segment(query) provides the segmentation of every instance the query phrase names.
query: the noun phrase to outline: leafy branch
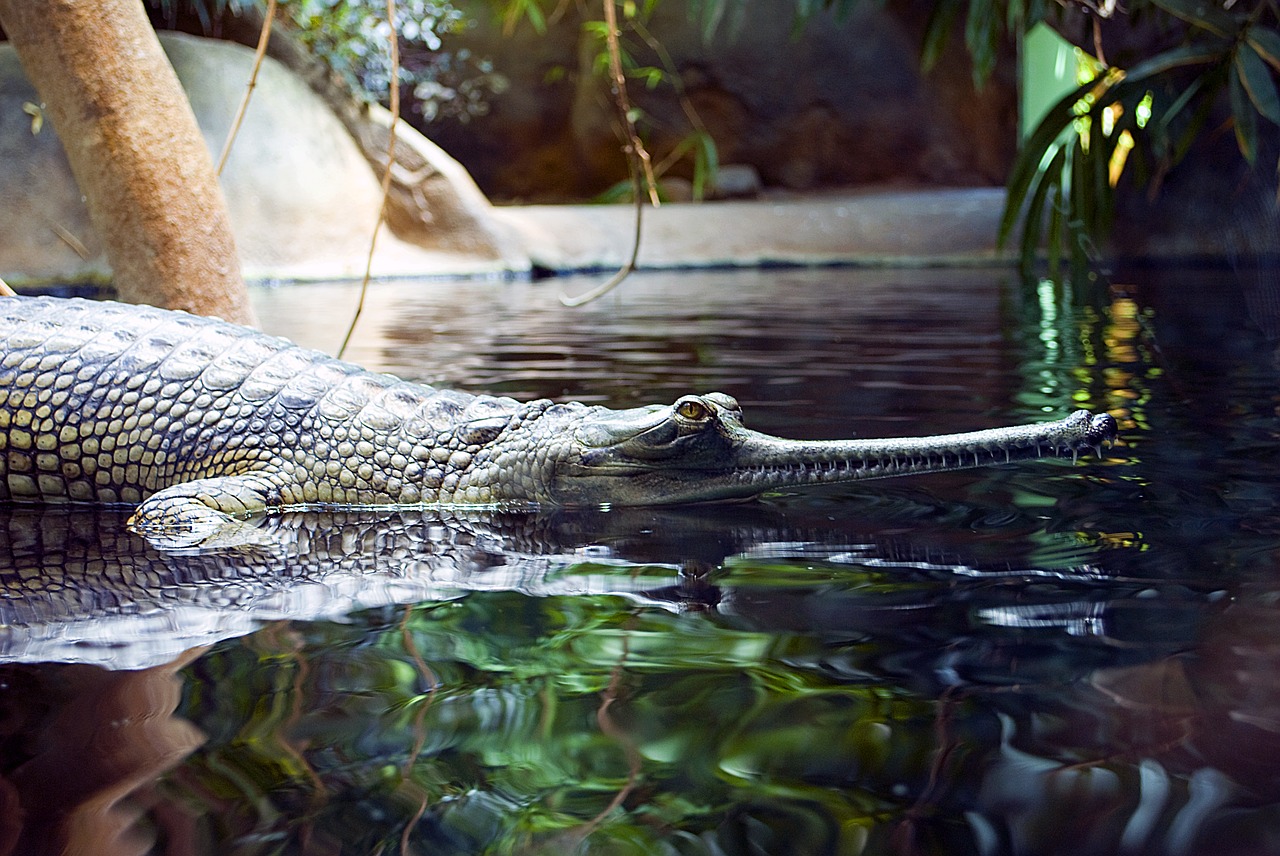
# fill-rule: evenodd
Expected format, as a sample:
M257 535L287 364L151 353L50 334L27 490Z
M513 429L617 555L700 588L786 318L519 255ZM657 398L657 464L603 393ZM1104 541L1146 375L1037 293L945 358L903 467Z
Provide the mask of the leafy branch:
M1017 236L1023 268L1034 267L1043 250L1054 265L1068 259L1076 268L1095 259L1114 221L1116 188L1127 170L1137 183L1157 188L1166 173L1184 158L1196 140L1213 131L1208 125L1220 104L1229 106L1229 120L1242 158L1255 165L1270 124L1280 126L1280 101L1276 80L1280 67L1280 14L1275 0L1132 0L1122 5L1110 0L934 0L920 51L925 69L933 67L958 31L970 56L975 84L982 85L996 66L1003 43L1020 38L1040 22L1061 26L1068 12L1080 13L1092 28L1091 58L1082 52L1087 73L1076 88L1050 109L1023 143L1008 182L1008 195L998 237L1003 246ZM1108 62L1103 50L1103 22L1119 24L1127 20L1152 19L1182 32L1180 43L1123 67ZM693 0L692 9L708 35L731 19L744 0ZM841 16L868 2L882 5L882 0L795 0L796 17L801 21L825 9Z
M1261 122L1280 125L1280 104L1275 77L1280 70L1280 36L1273 4L1218 6L1196 0L1135 0L1130 11L1160 12L1187 25L1182 42L1123 68L1096 60L1092 74L1048 111L1024 142L1008 182L1008 195L998 237L1003 246L1021 227L1020 256L1024 271L1034 267L1042 245L1053 266L1068 258L1076 270L1096 259L1098 246L1105 241L1115 216L1115 191L1128 164L1143 159L1134 179L1157 188L1163 176L1186 156L1194 141L1203 134L1226 89L1230 118L1240 155L1250 164L1257 163ZM1029 3L1022 10L1023 22L1031 20Z
M623 125L625 139L624 150L627 156L635 207L635 230L630 257L615 274L599 286L584 294L572 297L562 293L561 302L567 306L576 307L599 298L611 291L634 271L638 258L642 235L643 188L647 188L652 205L659 205L656 179L653 172L651 158L636 128L634 114L627 91L618 35L618 25L615 0L602 0L606 30L605 34L611 91Z

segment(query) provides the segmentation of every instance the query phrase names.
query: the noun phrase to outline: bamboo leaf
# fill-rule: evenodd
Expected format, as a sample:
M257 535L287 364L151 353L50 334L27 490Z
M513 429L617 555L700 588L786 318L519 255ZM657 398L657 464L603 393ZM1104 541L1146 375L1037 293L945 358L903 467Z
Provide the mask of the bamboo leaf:
M1082 229L1087 231L1093 229L1093 219L1097 212L1095 198L1092 193L1092 174L1093 165L1104 146L1104 141L1099 134L1099 139L1095 140L1087 154L1078 143L1072 145L1068 165L1071 177L1067 183L1066 212L1070 232Z
M1172 15L1221 37L1233 37L1240 27L1240 22L1232 15L1213 4L1212 0L1152 0L1153 4Z
M999 19L995 13L996 5L988 0L971 0L966 19L965 38L973 66L973 78L976 86L980 88L989 77L995 66L999 37Z
M846 21L854 7L859 4L862 0L834 0L834 2L827 0L825 5L829 8L833 8L836 20L842 23ZM883 8L884 4L884 0L873 0L872 7L878 10Z
M1123 125L1133 125L1131 104L1109 137L1102 137L1102 109L1118 101L1133 101L1145 94L1146 82L1179 68L1208 67L1188 80L1173 105L1160 118L1161 138L1168 140L1169 124L1199 96L1206 92L1205 81L1220 74L1232 48L1229 42L1202 38L1201 43L1179 46L1144 60L1127 71L1113 68L1098 78L1077 88L1054 105L1025 141L1007 185L1007 198L997 240L1003 247L1021 219L1023 223L1022 262L1024 269L1034 261L1042 239L1053 263L1060 264L1068 251L1074 264L1088 255L1114 219L1114 193L1110 179L1111 163ZM1213 6L1208 13L1200 12L1210 23L1202 28L1219 35L1239 30L1239 24L1228 14ZM1246 94L1247 119L1238 121L1241 144L1256 151L1256 115ZM1087 153L1073 127L1086 103L1091 137ZM1189 0L1165 0L1194 18ZM1253 51L1252 58L1261 66L1261 54Z
M1115 189L1111 179L1112 162L1128 134L1127 143L1131 145L1138 130L1133 110L1127 110L1110 135L1101 140L1097 149L1089 152L1091 162L1089 178L1091 185L1086 192L1091 195L1092 202L1086 232L1091 247L1102 242L1111 228L1114 218Z
M596 204L612 204L633 199L634 193L634 186L630 179L618 182L600 193L591 201Z
M957 0L943 0L936 4L929 18L921 50L921 66L926 71L932 69L945 49L960 8Z
M1261 56L1248 44L1244 43L1237 48L1235 59L1235 69L1251 102L1264 117L1276 124L1280 124L1280 97L1270 71Z
M1016 0L1007 4L1005 24L1007 30L1011 33L1020 33L1024 31L1023 23L1026 9L1022 3Z
M1044 172L1051 156L1060 150L1062 136L1069 132L1076 117L1075 108L1080 99L1095 89L1095 81L1079 86L1049 109L1036 127L1024 142L1008 181L1005 210L1000 224L997 241L999 246L1003 246L1011 233L1028 195L1036 193L1033 184Z
M1130 83L1136 83L1145 79L1176 68L1194 65L1208 64L1223 59L1229 50L1229 45L1217 42L1210 44L1194 44L1181 46L1163 52L1138 63L1124 73L1124 79Z
M1079 228L1094 236L1099 235L1102 224L1101 204L1107 185L1108 152L1114 148L1114 137L1103 137L1100 133L1095 135L1087 153L1077 140L1073 143L1070 164L1072 172L1069 198L1071 220L1079 223Z
M1079 275L1087 266L1090 256L1087 248L1094 246L1096 238L1102 235L1106 197L1093 191L1092 180L1097 163L1106 163L1109 159L1108 151L1114 147L1115 135L1098 142L1087 155L1077 141L1073 148L1071 161L1073 170L1069 191L1066 227L1070 245L1070 257L1073 277Z
M628 76L643 80L646 88L653 90L666 80L666 74L662 69L650 66L628 68Z
M1065 159L1071 149L1065 149L1060 153L1064 160L1062 168L1058 171L1059 181L1053 185L1049 202L1049 215L1046 242L1046 253L1050 269L1056 277L1059 270L1062 253L1063 221L1063 181L1070 168Z
M695 152L695 189L700 197L701 191L697 190L700 183L703 189L708 186L714 186L718 181L719 170L718 149L714 139L708 132L698 132L696 136L697 140L697 148Z
M1091 197L1093 201L1092 217L1089 222L1090 237L1101 238L1108 228L1110 219L1112 194L1109 171L1110 158L1115 146L1115 136L1107 139L1105 145L1088 159L1090 168L1087 182L1082 180L1078 189L1082 195Z
M1045 202L1050 189L1057 184L1054 178L1060 178L1065 160L1065 151L1059 148L1054 156L1042 171L1037 172L1030 200L1023 213L1024 225L1021 242L1020 265L1024 273L1029 273L1034 269L1039 250L1045 219Z
M1249 100L1243 83L1238 72L1230 74L1229 89L1236 139L1241 153L1251 165L1255 162L1257 150L1257 135L1256 120L1257 114Z
M1044 216L1043 209L1044 197L1049 184L1047 181L1036 188L1036 192L1024 213L1023 221L1024 225L1019 248L1019 268L1025 274L1029 274L1035 269L1038 255Z
M1205 74L1194 78L1183 90L1171 105L1160 116L1155 123L1149 124L1149 128L1153 128L1153 136L1163 145L1167 145L1170 124L1178 117L1204 85L1207 78Z
M1183 131L1175 141L1172 156L1172 163L1181 162L1211 117L1215 103L1218 99L1214 97L1201 97L1192 117ZM1215 96L1220 93L1224 85L1222 81L1223 75L1218 75L1218 79L1211 90ZM1224 74L1230 69L1223 69Z
M795 12L792 18L790 32L790 38L794 40L799 38L808 21L813 18L822 7L820 0L794 0Z
M542 35L546 35L546 21L543 13L536 0L524 0L519 5L537 34Z
M727 0L694 0L690 5L690 15L700 22L701 37L704 43L710 43L719 28L726 11Z
M1246 34L1247 43L1265 60L1280 71L1280 33L1274 29L1255 25L1249 28Z

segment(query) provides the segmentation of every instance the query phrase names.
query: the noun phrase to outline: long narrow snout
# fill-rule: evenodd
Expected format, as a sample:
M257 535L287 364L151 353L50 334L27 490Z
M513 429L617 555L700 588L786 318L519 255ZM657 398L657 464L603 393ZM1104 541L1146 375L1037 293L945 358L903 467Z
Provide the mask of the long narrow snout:
M1080 410L1059 421L946 435L866 440L794 441L745 429L735 402L727 396L714 394L683 398L669 410L645 410L599 427L595 448L575 460L558 483L556 500L563 503L667 504L743 498L778 489L955 470L1043 457L1075 457L1100 449L1117 437L1117 424L1110 415Z
M723 475L731 481L741 481L745 487L762 490L800 485L841 482L962 469L1042 457L1072 457L1098 450L1115 439L1118 428L1110 414L1093 414L1082 409L1059 421L946 435L889 439L838 441L791 441L742 429L729 470Z

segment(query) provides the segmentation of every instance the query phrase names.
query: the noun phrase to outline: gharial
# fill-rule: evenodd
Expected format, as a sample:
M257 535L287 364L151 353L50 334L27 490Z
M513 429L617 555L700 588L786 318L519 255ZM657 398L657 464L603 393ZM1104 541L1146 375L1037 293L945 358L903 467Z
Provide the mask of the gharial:
M746 429L738 403L723 392L683 396L673 404L615 410L578 403L530 402L437 389L373 372L245 327L168 310L97 301L18 297L0 299L0 502L136 503L130 526L169 545L203 545L254 512L300 506L407 505L631 505L685 503L748 497L779 488L957 469L1047 455L1073 457L1115 439L1117 428L1112 416L1079 411L1059 421L941 436L862 440L790 441Z

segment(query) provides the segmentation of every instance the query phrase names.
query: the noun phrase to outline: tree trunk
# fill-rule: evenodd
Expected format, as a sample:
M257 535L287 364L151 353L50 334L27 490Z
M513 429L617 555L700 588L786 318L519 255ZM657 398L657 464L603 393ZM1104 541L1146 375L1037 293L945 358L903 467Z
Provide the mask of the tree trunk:
M117 291L123 300L182 309L244 323L253 322L225 202L209 154L188 101L146 17L140 0L0 0L0 21L63 144L92 221L106 249Z

